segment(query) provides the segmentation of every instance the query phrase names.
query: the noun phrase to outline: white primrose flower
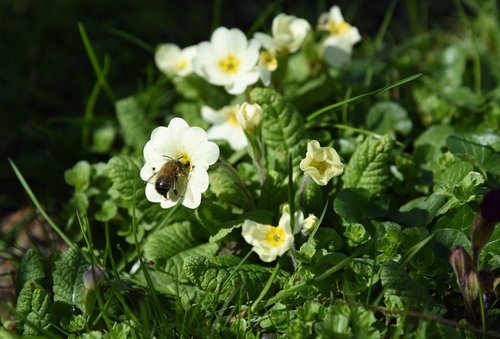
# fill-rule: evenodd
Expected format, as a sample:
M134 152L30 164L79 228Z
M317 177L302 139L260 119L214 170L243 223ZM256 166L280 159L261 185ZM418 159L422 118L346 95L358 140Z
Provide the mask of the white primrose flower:
M305 174L310 176L317 184L323 186L327 184L330 179L343 173L344 167L336 150L332 147L320 147L318 140L312 140L308 143L306 157L300 162L300 168Z
M277 226L261 224L251 220L245 220L242 227L242 234L246 242L253 246L252 250L258 254L260 259L265 262L271 262L288 251L293 246L294 240L294 234L292 231L290 223L290 215L287 210L283 209L282 215Z
M147 183L145 193L148 200L160 204L162 208L168 208L176 205L179 200L186 207L194 209L200 205L201 199L201 194L207 190L209 184L208 167L216 162L219 156L219 148L215 143L208 141L206 132L198 127L190 127L182 118L174 118L167 127L161 126L154 129L149 140L146 144L143 151L145 163L140 172L140 177Z
M285 52L294 53L299 49L311 28L309 23L305 20L292 15L288 15L281 13L274 18L272 24L272 37L264 33L255 33L255 38L262 42L267 41L264 47L269 50L270 49L280 52Z
M260 105L256 104L250 104L244 101L244 103L236 107L236 119L239 124L243 130L247 131L248 134L253 134L256 128L260 125L262 118L263 113Z
M319 17L318 30L328 31L331 34L323 41L324 53L327 62L333 67L338 68L350 62L350 58L352 53L352 49L353 45L360 41L361 37L357 28L344 21L340 8L337 6L332 6L329 12L323 14Z
M259 73L256 67L259 57L259 51L260 45L258 41L252 38L249 42L243 32L236 28L230 29L223 27L219 27L213 32L210 42L203 42L198 45L198 52L193 61L195 72L203 77L210 83L215 85L224 86L228 93L235 95L244 92L247 87L257 82L259 78Z
M312 233L318 226L319 224L319 219L313 214L309 214L309 215L304 221L303 230L308 234Z
M207 130L208 140L216 140L220 139L228 141L230 146L233 150L241 150L247 146L247 139L243 130L236 118L237 105L227 105L218 110L215 110L207 106L203 106L201 110L202 118L214 125Z
M183 77L191 73L193 69L192 66L192 61L196 54L197 50L197 46L191 46L181 50L176 44L161 44L157 49L155 55L155 62L158 68L164 73L168 75L177 75Z
M265 86L269 86L271 82L271 73L277 69L278 65L278 61L276 55L276 50L277 46L275 42L272 37L264 33L258 32L254 34L254 38L260 42L263 48L259 56L258 68L261 80Z

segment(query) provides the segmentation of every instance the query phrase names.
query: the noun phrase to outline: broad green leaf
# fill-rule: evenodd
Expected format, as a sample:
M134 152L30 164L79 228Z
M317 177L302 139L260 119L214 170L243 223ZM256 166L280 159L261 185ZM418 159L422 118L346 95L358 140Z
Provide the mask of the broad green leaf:
M372 196L380 193L387 188L389 177L389 154L395 141L387 135L380 139L375 138L370 136L356 149L349 162L342 177L345 188L365 188Z
M396 263L392 261L388 261L384 266L381 272L381 278L382 286L386 289L384 294L385 298L395 297L399 299L403 308L406 309L411 308L412 310L416 310L438 312L442 309L430 296L426 288L416 281L409 277L405 270Z
M471 250L471 244L470 240L467 235L460 230L452 228L444 228L434 231L434 242L443 246L449 250L447 258L451 252L456 246L460 246L469 251Z
M262 131L262 136L266 152L266 158L268 162L268 168L273 168L278 170L283 173L287 173L289 156L291 156L294 168L298 168L299 162L304 155L305 143L304 145L305 134L304 123L302 117L293 105L272 89L266 88L255 88L250 93L250 102L259 104L262 108L263 112Z
M154 127L150 119L146 119L148 107L136 97L129 97L120 100L115 103L115 107L118 121L120 125L123 138L126 144L131 147L138 150L142 149L147 141Z
M367 126L370 130L380 134L388 134L398 132L404 135L410 134L412 127L412 121L409 119L408 114L404 107L395 102L386 101L384 102L379 102L375 104L370 108L366 119Z
M234 256L221 256L213 258L209 258L198 256L187 257L184 263L184 269L189 280L199 288L205 291L216 292L220 292L222 296L226 296L236 290L242 289L244 296L249 296L250 300L260 294L272 272L272 268L269 268L253 264L243 264L237 268L236 267L242 259Z
M48 329L50 325L52 299L49 294L38 282L31 280L21 290L17 300L16 313L16 326L19 332L21 332L23 336L35 335L39 335L42 333L37 329Z
M384 210L376 204L376 200L372 199L370 194L366 189L356 188L349 188L341 190L334 201L334 209L336 213L344 218L346 222L355 223L364 223L368 217L379 217L384 215Z
M91 165L86 161L80 161L70 169L64 172L64 176L66 183L70 185L75 187L75 191L79 192L83 191L88 188L90 183L91 170Z
M120 199L127 202L131 202L134 196L134 193L143 192L144 188L144 182L140 179L139 174L142 163L138 158L126 156L115 156L108 161L107 166L108 175L112 182L112 186L111 189L115 191Z
M64 253L55 261L55 268L53 272L53 285L54 301L61 301L76 306L82 310L84 303L83 298L84 290L83 279L83 275L88 268L90 266L79 249L75 248L71 248Z
M446 228L452 228L457 229L461 231L466 234L470 233L472 221L476 213L468 204L463 204L446 214L437 221L435 225L435 229Z
M453 154L462 159L470 162L482 170L489 172L496 175L500 175L500 155L491 146L480 144L470 139L470 137L464 136L450 136L445 140L449 149Z
M45 261L43 255L37 250L32 248L27 251L23 256L21 260L20 265L18 269L16 283L16 289L18 293L23 288L25 284L31 281L37 281L44 278L47 275L45 274L44 261Z
M212 235L216 234L220 231L227 228L231 228L234 224L234 220L235 216L228 207L224 207L217 203L217 201L213 201L205 199L200 206L196 209L195 214L197 219L204 228Z
M432 221L439 210L446 202L448 198L445 194L435 193L427 197L421 197L411 200L400 208L397 217L397 221L402 224L410 226L418 226L423 227L427 225Z
M254 208L254 203L251 195L246 188L244 183L234 170L225 166L221 166L209 173L209 177L210 183L209 190L215 194L218 202L225 203L246 209Z
M497 270L500 266L500 224L497 224L495 229L487 244L483 248L480 253L480 263L490 266L492 270Z
M435 125L431 126L427 129L415 140L414 145L417 146L430 145L436 148L440 149L446 147L446 138L454 133L455 129L449 125Z

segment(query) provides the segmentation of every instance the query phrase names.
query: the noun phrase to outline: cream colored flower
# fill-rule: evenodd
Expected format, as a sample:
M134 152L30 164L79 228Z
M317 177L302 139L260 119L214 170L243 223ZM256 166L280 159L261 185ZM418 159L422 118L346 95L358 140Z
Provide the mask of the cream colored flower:
M192 71L192 61L196 54L197 48L196 46L191 46L181 50L176 44L162 44L157 49L155 55L155 62L158 68L164 73L168 75L177 75L183 77L191 73Z
M239 150L244 148L247 146L248 142L242 127L236 117L238 106L236 105L227 105L218 110L215 110L207 106L203 106L201 112L203 119L214 125L207 130L208 140L225 140L229 142L230 147L234 150Z
M331 34L323 41L324 53L327 62L332 66L338 68L349 62L352 52L353 45L360 41L361 37L357 28L344 21L342 14L338 6L333 6L328 13L324 13L320 16L318 26L319 30L327 31Z
M248 133L253 134L255 129L260 125L262 118L262 114L263 114L261 106L257 104L250 104L245 102L242 104L237 106L236 111L236 119L239 124L243 130L247 131Z
M208 141L206 132L198 127L191 127L182 118L173 118L167 127L161 126L154 129L149 140L146 144L143 151L145 163L140 172L140 176L146 183L145 195L148 200L160 204L162 208L168 208L174 206L180 201L186 207L194 209L200 205L201 199L201 194L207 190L209 183L208 168L217 161L219 154L219 148L215 143Z
M272 29L272 49L279 52L285 52L294 53L299 49L311 28L309 23L305 20L292 15L287 15L282 13L273 18ZM263 33L256 33L254 37L262 43L264 39L269 41L268 35ZM271 45L263 43L266 49L270 49Z
M306 233L311 233L316 229L319 224L319 219L313 214L309 214L309 216L304 220L304 224L303 229Z
M260 259L265 262L271 262L288 251L293 246L294 240L294 235L291 228L290 221L290 213L284 210L277 226L261 224L251 220L245 220L242 227L242 234L246 242L253 246L252 250L258 254Z
M307 175L308 175L319 185L326 185L330 179L343 173L344 167L337 153L333 147L320 147L318 140L313 140L308 143L306 157L301 161L300 166L301 170Z
M243 32L236 28L230 29L223 27L219 27L213 32L210 42L203 42L199 44L197 54L193 61L195 72L203 77L210 83L215 85L224 86L228 93L233 94L238 94L243 93L248 86L257 82L259 78L259 73L256 66L259 59L259 51L260 45L258 41L252 38L249 42Z

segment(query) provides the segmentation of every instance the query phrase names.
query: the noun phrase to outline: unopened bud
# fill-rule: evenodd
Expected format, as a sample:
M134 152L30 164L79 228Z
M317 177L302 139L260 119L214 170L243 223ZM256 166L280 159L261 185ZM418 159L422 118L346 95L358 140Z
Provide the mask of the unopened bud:
M253 135L255 128L259 126L261 122L262 118L262 109L260 105L256 104L250 104L246 102L238 106L236 113L236 118L238 122L245 132Z
M466 279L465 297L470 300L473 301L477 300L479 295L480 289L480 285L478 277L476 272L474 271L469 271L466 275L465 281Z
M84 272L83 276L83 280L84 286L87 290L93 290L97 287L96 286L101 284L103 280L104 276L104 270L102 267L98 266L91 266L88 270Z
M500 221L500 189L496 189L489 192L485 195L481 204L479 212L477 213L472 222L472 247L474 256L474 260L476 263L479 253L489 240L494 230L496 223Z
M309 214L309 216L304 220L304 224L303 228L306 233L310 234L318 227L319 223L319 219L313 214Z
M453 251L449 259L451 265L455 273L458 285L461 290L463 290L467 284L466 277L468 272L472 271L473 267L472 260L468 252L461 246L457 246Z

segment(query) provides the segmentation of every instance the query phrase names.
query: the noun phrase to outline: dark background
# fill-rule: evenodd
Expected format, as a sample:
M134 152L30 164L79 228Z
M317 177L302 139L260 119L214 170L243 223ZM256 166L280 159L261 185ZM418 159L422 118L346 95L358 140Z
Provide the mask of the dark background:
M340 6L345 18L359 29L364 39L373 39L377 33L386 12L392 1L381 0L327 1L152 1L124 0L120 1L16 0L0 0L0 134L0 218L28 204L28 199L7 161L9 157L15 162L42 203L54 210L70 196L69 186L65 185L63 173L79 160L107 161L103 156L88 153L81 145L81 124L86 104L96 79L78 30L78 22L83 24L101 63L105 55L109 56L111 63L108 80L118 99L134 94L147 76L147 69L153 67L153 53L130 42L114 33L113 30L120 30L143 41L153 47L160 43L171 42L183 47L209 39L211 31L218 26L237 27L246 32L264 12L269 14L258 29L269 31L273 16L282 12L307 19L312 25L316 24L318 16L336 3ZM450 1L435 1L399 0L386 39L395 43L404 40L409 34L445 26L452 22L454 7ZM97 120L114 119L114 107L102 94L95 109Z

